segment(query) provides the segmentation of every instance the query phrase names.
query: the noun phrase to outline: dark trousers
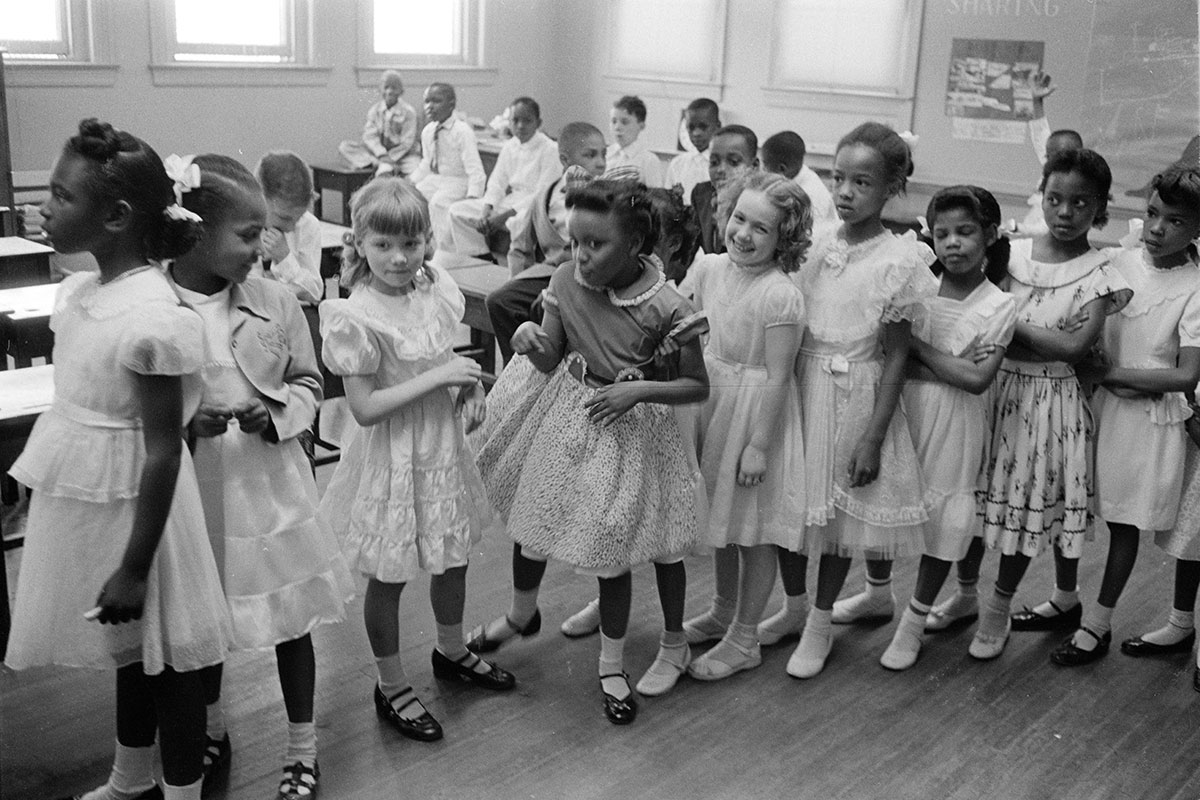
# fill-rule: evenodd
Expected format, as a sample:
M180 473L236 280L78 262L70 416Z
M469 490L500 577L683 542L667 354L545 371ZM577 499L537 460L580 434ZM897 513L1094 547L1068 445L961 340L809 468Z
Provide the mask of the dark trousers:
M512 279L488 295L485 300L486 308L505 363L509 361L514 354L511 345L511 339L520 325L526 321L540 321L541 317L540 308L535 312L532 307L542 292L549 284L549 277L522 278L518 277Z

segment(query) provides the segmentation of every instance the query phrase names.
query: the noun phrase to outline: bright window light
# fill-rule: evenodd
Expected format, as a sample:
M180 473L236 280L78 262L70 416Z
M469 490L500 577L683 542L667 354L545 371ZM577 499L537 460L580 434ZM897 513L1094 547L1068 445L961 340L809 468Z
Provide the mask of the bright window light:
M60 40L62 35L61 3L57 0L0 0L0 41L28 41L43 42Z
M175 0L176 26L176 40L180 45L197 44L254 47L278 47L287 45L286 16L283 4L277 0Z
M397 54L457 55L461 49L459 33L461 0L374 0L374 52L378 54Z
M781 7L779 30L784 31L779 40L786 43L778 55L779 79L789 84L879 90L892 86L901 55L907 0L786 0Z

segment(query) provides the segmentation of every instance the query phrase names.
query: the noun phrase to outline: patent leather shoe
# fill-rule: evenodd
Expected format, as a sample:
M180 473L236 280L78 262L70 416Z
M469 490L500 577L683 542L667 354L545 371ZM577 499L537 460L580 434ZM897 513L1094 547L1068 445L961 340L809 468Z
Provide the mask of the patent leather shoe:
M1044 616L1027 607L1022 610L1011 615L1012 631L1047 631L1079 628L1082 618L1082 604L1078 604L1070 609L1063 611L1051 601L1050 605L1058 612L1051 616Z
M474 653L484 653L493 652L513 637L518 636L526 638L536 635L540 630L542 622L540 609L535 611L533 616L525 626L518 628L506 614L503 620L505 625L511 630L511 634L503 638L489 638L486 632L489 625L482 625L476 628L469 634L466 646L468 650Z
M1123 641L1120 648L1123 654L1134 657L1140 657L1190 652L1195 644L1196 635L1194 630L1183 639L1173 644L1158 644L1146 641L1140 636L1131 638Z
M482 688L498 691L505 691L514 688L516 681L512 674L495 665L488 662L469 652L458 659L451 659L435 648L432 652L431 661L435 677L441 680L470 683ZM489 667L488 672L479 672L474 667L476 663L481 663Z
M420 716L414 719L406 719L398 713L413 703L420 703L411 687L408 687L389 700L377 684L374 691L374 700L377 714L403 735L414 740L430 742L443 738L443 730L439 723L428 711L424 711ZM399 710L393 706L393 701L402 700L407 695L407 700L401 703Z
M601 676L601 687L604 700L604 709L606 717L613 725L626 725L632 723L636 718L638 706L632 688L629 684L628 675L622 672ZM623 678L630 693L625 697L620 699L603 690L603 680L609 678Z
M1095 662L1107 654L1111 641L1111 632L1106 632L1102 635L1097 634L1087 627L1080 627L1078 630L1092 637L1097 643L1096 647L1091 650L1084 650L1073 643L1074 634L1070 636L1057 648L1051 653L1050 658L1052 662L1060 666L1081 666Z

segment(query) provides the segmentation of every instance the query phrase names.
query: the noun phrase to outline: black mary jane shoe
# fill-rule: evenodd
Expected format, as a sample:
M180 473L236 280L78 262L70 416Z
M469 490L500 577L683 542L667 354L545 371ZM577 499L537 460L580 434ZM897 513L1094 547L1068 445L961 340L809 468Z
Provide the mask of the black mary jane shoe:
M1096 640L1097 646L1091 650L1084 650L1073 644L1073 634L1051 653L1050 658L1052 662L1060 666L1081 666L1095 662L1107 654L1111 641L1111 632L1107 632L1102 635L1098 635L1088 627L1081 627L1077 629L1087 634Z
M398 713L413 703L420 703L411 687L405 689L389 700L377 684L374 691L374 698L377 714L403 735L414 740L429 742L443 739L443 730L435 718L427 711L415 719L406 719ZM393 707L392 702L403 697L408 694L407 702L402 703L399 710Z
M1048 603L1056 610L1056 614L1049 616L1044 616L1027 607L1022 610L1011 615L1012 631L1050 631L1070 628L1075 629L1080 627L1082 616L1082 604L1078 604L1065 612L1052 602Z
M1194 630L1183 639L1173 644L1163 645L1145 641L1141 636L1133 637L1122 642L1120 648L1123 654L1133 657L1141 657L1190 652L1195 644L1196 634Z
M629 684L628 675L623 672L600 676L602 693L604 698L604 712L609 721L615 725L626 725L632 723L636 718L638 706L632 688ZM603 687L603 681L608 678L619 678L623 678L630 693L625 698L619 699L605 691Z
M505 624L511 629L512 635L502 639L493 639L488 637L486 632L488 625L481 625L472 631L466 643L467 649L474 653L488 653L494 651L515 636L526 638L533 636L540 632L542 621L539 608L524 627L519 627L506 615L504 619Z
M514 688L516 680L512 674L494 664L485 661L469 652L457 659L451 659L435 648L432 652L431 659L434 676L440 680L470 683L482 688L498 691L506 691ZM485 663L490 669L486 672L475 671L473 661Z
M298 761L283 768L284 777L280 784L278 793L277 800L310 800L316 796L320 774L319 766L315 761L311 768L302 762Z

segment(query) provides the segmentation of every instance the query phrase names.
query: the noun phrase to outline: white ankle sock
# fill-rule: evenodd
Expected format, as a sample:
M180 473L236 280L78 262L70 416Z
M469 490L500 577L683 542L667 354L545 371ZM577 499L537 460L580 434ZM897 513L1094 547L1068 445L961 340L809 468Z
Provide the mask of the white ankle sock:
M663 630L660 635L660 645L663 647L678 647L686 644L686 635L682 630L678 631L671 631Z
M456 660L467 653L463 637L461 620L458 624L446 624L436 623L437 637L437 649L444 655L452 660Z
M206 733L209 738L222 741L227 731L222 702L219 698L217 701L206 706L207 719L206 724Z
M82 795L83 800L131 800L154 786L153 768L154 746L138 747L129 747L116 742L112 769L108 782L102 786Z
M510 621L519 627L523 627L529 623L537 610L540 587L529 590L513 590L510 609L508 615Z
M912 600L902 613L891 643L881 658L881 664L888 669L899 670L908 669L916 660L922 646L922 635L930 606Z
M1167 624L1163 627L1141 636L1143 641L1159 645L1173 645L1187 638L1194 630L1194 613L1190 611L1182 611L1172 608L1168 616Z
M315 722L305 722L295 723L288 721L288 745L284 760L284 767L300 762L309 767L313 767L317 759L317 738Z
M977 596L978 577L969 581L964 581L961 577L958 581L958 593L964 597L973 597Z
M1064 591L1055 586L1050 599L1059 609L1065 611L1069 610L1080 603L1077 589L1070 591Z
M892 599L892 579L890 576L884 579L878 579L867 576L865 588L865 592L870 600L882 602Z
M379 678L379 685L385 696L390 698L397 693L410 686L399 653L376 658L377 669Z
M192 784L184 786L176 786L168 784L164 782L162 787L163 791L164 800L200 800L203 780L199 779Z
M1081 628L1087 628L1093 633L1101 637L1111 631L1111 620L1114 609L1105 607L1097 603L1089 607L1084 614L1081 621ZM1076 648L1090 652L1099 645L1099 641L1092 635L1082 630L1077 630L1071 639Z
M598 665L598 674L602 676L601 680L602 687L605 692L619 699L623 699L629 696L631 690L627 683L621 676L624 670L623 661L623 654L625 638L614 639L607 636L602 631L600 635L601 641L601 650Z
M984 635L996 637L1003 636L1007 627L1013 599L1012 595L1002 594L997 590L985 601L981 610L978 632Z

